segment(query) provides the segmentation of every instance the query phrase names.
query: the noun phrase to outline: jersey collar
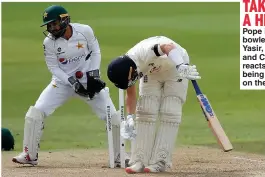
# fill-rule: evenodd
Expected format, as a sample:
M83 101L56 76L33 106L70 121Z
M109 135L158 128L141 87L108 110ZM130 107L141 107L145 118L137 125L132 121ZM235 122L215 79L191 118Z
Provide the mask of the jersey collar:
M69 25L71 26L72 30L72 37L78 34L77 33L77 32L73 25L70 23Z

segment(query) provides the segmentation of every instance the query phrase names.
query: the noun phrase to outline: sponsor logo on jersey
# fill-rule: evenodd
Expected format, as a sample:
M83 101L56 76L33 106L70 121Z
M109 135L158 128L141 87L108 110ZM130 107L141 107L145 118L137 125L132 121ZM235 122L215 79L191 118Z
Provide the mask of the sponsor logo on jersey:
M63 52L60 46L58 49L57 47L57 55L59 55L65 53L64 50Z
M60 58L59 61L61 64L67 64L68 62L69 61L64 58Z
M155 65L150 71L150 73L160 72L159 71L161 70L161 66L156 67Z
M75 58L67 59L63 58L59 58L59 62L62 64L69 64L73 63L78 62L83 58L86 56L84 52L82 55L74 57Z

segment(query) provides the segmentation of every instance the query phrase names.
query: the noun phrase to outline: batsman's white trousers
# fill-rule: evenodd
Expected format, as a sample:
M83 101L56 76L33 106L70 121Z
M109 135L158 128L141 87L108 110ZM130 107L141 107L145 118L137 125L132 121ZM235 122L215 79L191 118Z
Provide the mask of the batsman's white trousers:
M36 108L41 111L45 114L45 117L50 116L56 109L64 104L69 98L73 97L77 97L81 99L86 102L89 106L91 106L93 110L100 119L105 120L106 120L106 110L105 108L107 103L111 106L111 111L113 114L116 110L110 97L108 92L104 89L102 89L100 93L99 93L91 100L87 98L77 95L71 86L66 85L53 81L51 81L51 82L42 92L35 104L35 108Z
M160 97L175 96L181 99L182 103L185 103L186 99L187 92L188 86L188 80L186 79L181 79L177 77L177 71L175 67L174 67L168 71L155 73L143 77L140 79L139 90L139 95L150 95ZM189 57L187 53L186 53L183 58L183 59L185 63L189 63Z

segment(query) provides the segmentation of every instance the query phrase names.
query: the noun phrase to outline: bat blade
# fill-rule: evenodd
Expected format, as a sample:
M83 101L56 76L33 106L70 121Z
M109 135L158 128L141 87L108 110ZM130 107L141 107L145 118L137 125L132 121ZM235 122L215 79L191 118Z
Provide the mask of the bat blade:
M222 148L225 152L231 151L233 148L233 147L230 141L222 127L217 117L214 112L212 107L206 95L202 94L198 94L197 97L198 100L201 106L201 107L206 119L207 119L209 126L210 127L218 142Z

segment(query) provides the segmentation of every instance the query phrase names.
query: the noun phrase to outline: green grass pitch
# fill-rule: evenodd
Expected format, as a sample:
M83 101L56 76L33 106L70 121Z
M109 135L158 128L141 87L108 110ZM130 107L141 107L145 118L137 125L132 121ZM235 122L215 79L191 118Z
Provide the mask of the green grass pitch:
M139 41L145 38L156 35L164 35L173 39L187 49L192 63L196 64L203 79L198 82L202 90L208 97L219 119L236 150L241 151L264 153L265 146L264 91L239 91L239 40L239 3L61 3L70 13L72 21L88 24L93 28L100 43L102 54L102 62L101 69L103 77L110 88L113 100L117 107L118 99L118 91L111 85L106 76L106 66L112 58L122 54ZM22 146L24 119L25 114L30 105L34 104L40 93L50 81L51 76L45 64L42 45L44 37L42 33L44 29L39 27L42 22L42 13L45 8L56 3L2 3L2 126L10 129L15 136L16 144L15 150L20 151ZM53 115L46 119L46 124L41 144L41 150L56 149L83 148L107 148L107 140L104 123L96 117L90 108L80 100L72 99L56 111ZM191 84L190 84L187 101L184 107L183 118L177 142L178 144L211 146L218 147L201 111Z

